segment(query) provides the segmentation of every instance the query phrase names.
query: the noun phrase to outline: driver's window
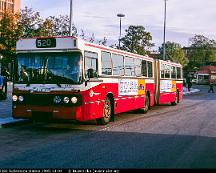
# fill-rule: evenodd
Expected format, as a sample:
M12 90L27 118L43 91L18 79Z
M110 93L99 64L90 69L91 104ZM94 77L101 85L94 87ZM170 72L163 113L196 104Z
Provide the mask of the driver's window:
M91 52L87 52L86 50L85 55L85 76L87 79L90 78L94 78L98 76L97 63L98 56L97 53Z

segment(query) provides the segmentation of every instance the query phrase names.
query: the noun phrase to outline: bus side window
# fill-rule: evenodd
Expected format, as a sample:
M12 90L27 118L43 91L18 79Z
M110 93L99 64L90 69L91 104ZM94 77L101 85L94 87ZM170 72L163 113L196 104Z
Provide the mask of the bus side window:
M161 64L160 70L161 74L161 78L163 79L165 74L164 71L165 73L165 68L164 64Z
M135 71L136 76L143 76L142 71L142 60L140 59L134 59Z
M145 60L142 60L142 72L143 76L147 77L147 65Z
M153 74L152 69L153 71L152 66L152 62L148 62L148 77L153 77Z
M113 71L113 75L117 75L122 76L124 75L124 60L122 55L114 54L112 54Z
M112 75L112 66L111 53L106 52L102 52L101 54L102 68L102 74L107 75Z
M98 76L98 72L97 68L98 66L97 61L98 57L97 53L89 52L85 52L85 76L87 79L90 78L94 78Z
M135 76L135 68L133 67L135 67L134 63L134 59L130 57L125 57L125 75L128 76Z
M165 78L170 78L170 65L165 65Z
M176 72L176 67L172 66L171 67L171 77L172 79L176 79L176 75L177 77Z
M177 79L181 79L181 68L179 67L177 67Z

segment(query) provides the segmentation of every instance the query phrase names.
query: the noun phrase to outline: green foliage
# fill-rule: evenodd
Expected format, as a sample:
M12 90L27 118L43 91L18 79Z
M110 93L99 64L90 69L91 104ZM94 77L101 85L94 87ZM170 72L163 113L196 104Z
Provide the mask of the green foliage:
M106 46L107 42L107 38L105 37L104 36L103 40L99 40L98 43L98 44Z
M183 66L187 65L188 61L188 60L185 55L183 50L182 49L180 44L173 42L169 42L169 41L165 43L165 47L166 53L165 59L168 60L182 64ZM163 43L161 47L159 47L160 56L160 59L163 59L163 45L164 47Z
M211 62L216 62L216 42L215 40L211 40L208 38L202 35L195 35L194 37L190 39L191 44L189 48L188 55L188 59L189 57L190 61L197 65L197 67L209 64Z
M80 33L79 37L86 41L93 43L98 43L98 44L106 46L107 42L107 40L105 36L102 40L98 40L98 42L95 38L95 36L93 32L92 35L89 37L87 37L83 29L81 29L81 35Z
M142 26L136 26L132 25L127 28L129 29L126 29L126 35L122 38L120 40L122 44L122 45L120 48L120 49L134 53L135 53L139 54L144 55L150 52L147 50L155 44L151 43L152 39L151 33L144 30L146 29Z
M69 31L69 20L70 20L68 16L66 15L64 16L60 15L59 17L51 16L47 18L40 24L39 31L39 36L68 36L70 34ZM75 26L73 24L72 28L74 36L75 35L77 35L77 30Z
M18 14L14 14L10 12L4 12L2 16L2 20L0 20L0 54L3 55L4 59L2 61L3 64L7 64L7 62L10 62L15 56L15 51L16 41L19 37L19 36L16 31L17 31L17 27L16 23L17 23L19 17ZM6 58L9 57L10 59Z
M20 37L24 38L35 37L39 35L39 28L42 22L43 22L40 16L39 12L34 12L32 9L32 8L25 7L25 8L21 10L20 15L20 16L17 26L18 24L18 32Z

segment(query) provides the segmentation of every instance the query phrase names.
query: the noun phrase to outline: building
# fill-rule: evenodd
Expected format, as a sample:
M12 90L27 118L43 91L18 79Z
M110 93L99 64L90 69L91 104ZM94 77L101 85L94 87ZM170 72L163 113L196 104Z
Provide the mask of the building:
M20 8L20 1L22 0L0 0L0 19L2 14L2 13L7 10L9 10L13 12L14 13L19 12Z
M208 84L210 80L211 82L212 80L215 84L216 82L216 66L202 66L204 67L200 67L200 69L195 73L196 79L196 83L199 84Z

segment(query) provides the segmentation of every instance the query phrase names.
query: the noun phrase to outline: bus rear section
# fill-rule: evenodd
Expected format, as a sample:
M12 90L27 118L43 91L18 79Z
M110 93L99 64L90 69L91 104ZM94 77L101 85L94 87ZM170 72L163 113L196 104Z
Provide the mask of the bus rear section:
M155 60L155 74L156 72L155 85L156 88L155 93L155 100L156 104L163 104L172 103L170 104L175 105L177 104L182 100L183 92L183 85L182 68L181 64L175 63L168 61L159 60Z

